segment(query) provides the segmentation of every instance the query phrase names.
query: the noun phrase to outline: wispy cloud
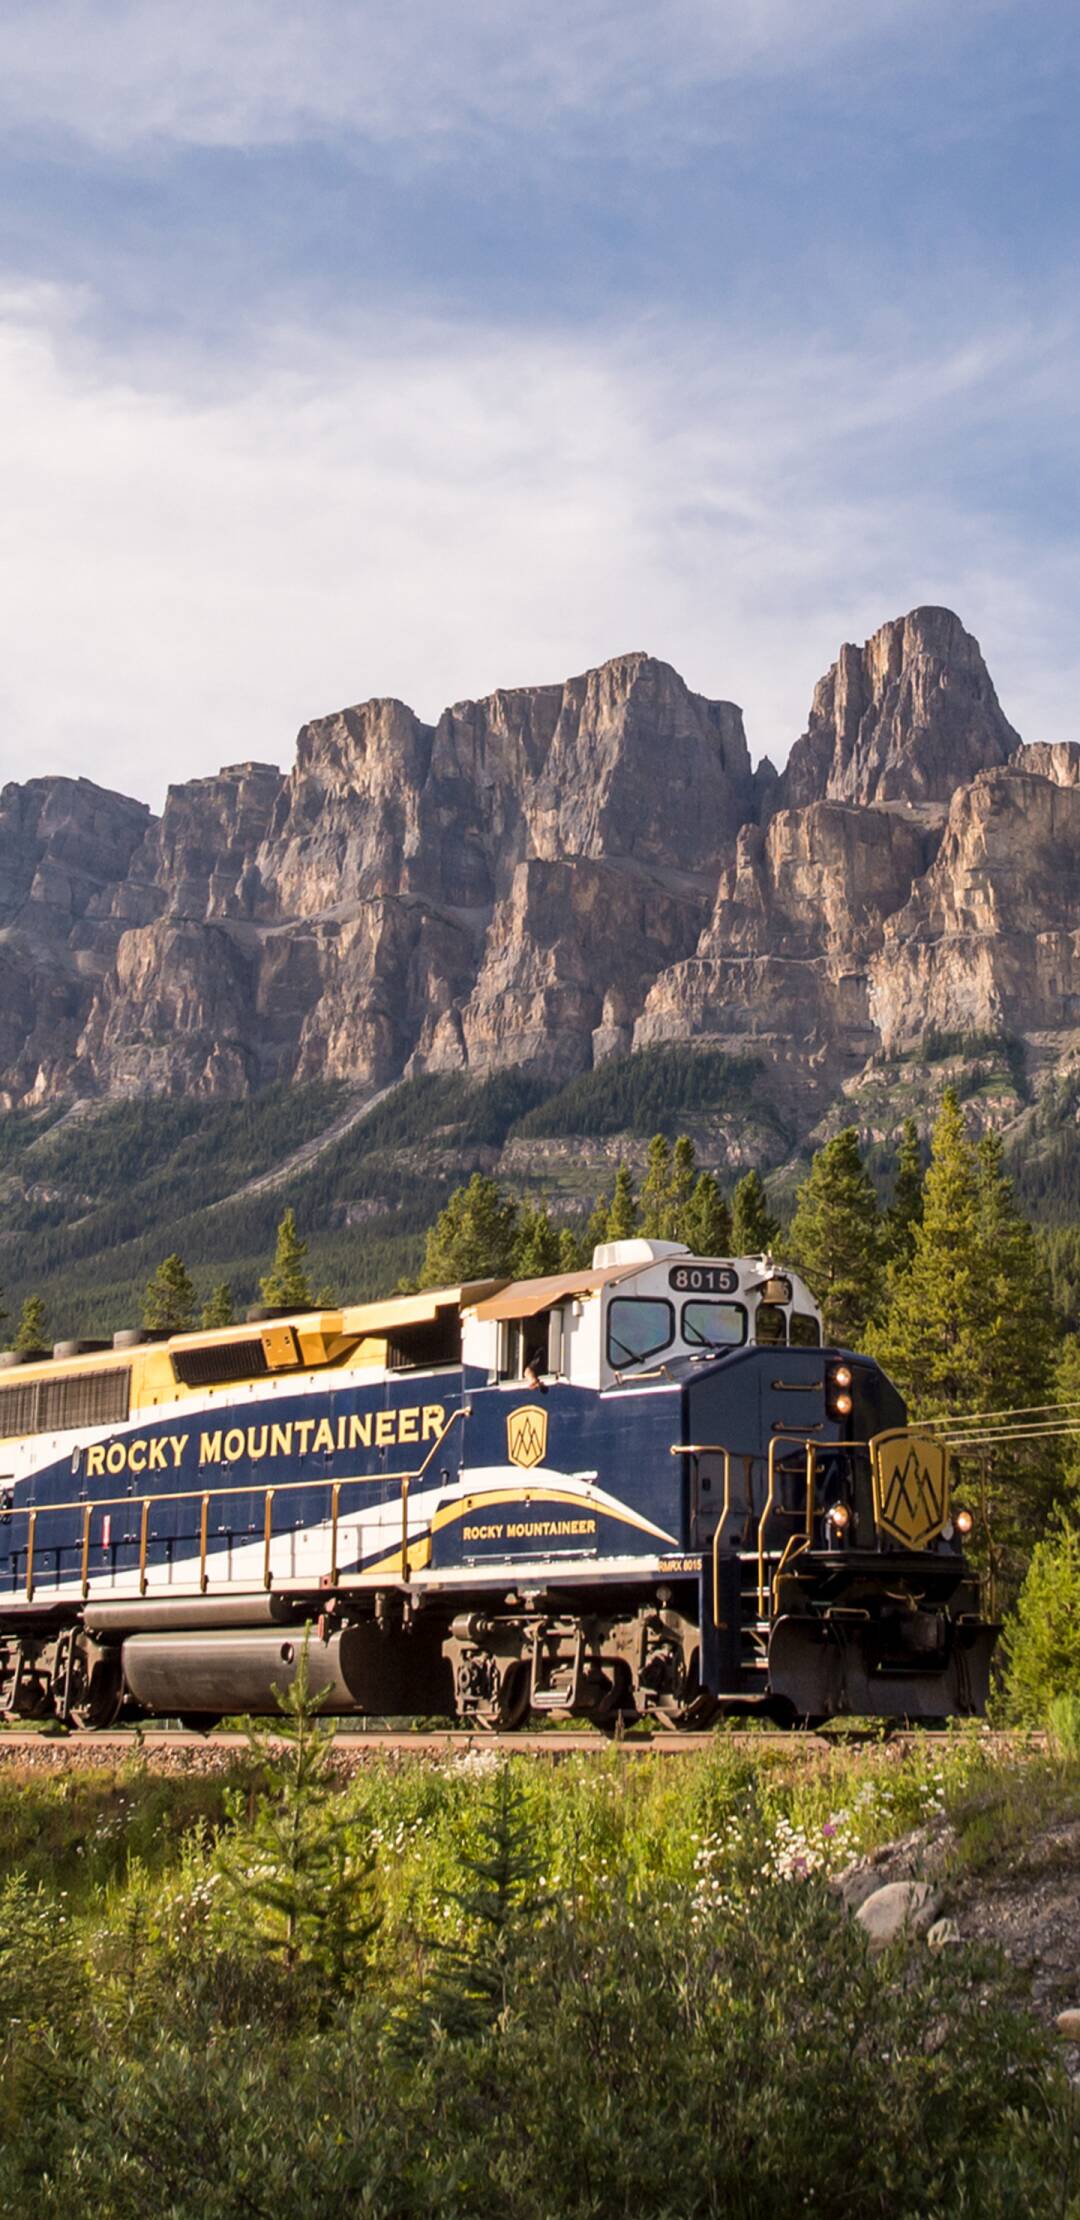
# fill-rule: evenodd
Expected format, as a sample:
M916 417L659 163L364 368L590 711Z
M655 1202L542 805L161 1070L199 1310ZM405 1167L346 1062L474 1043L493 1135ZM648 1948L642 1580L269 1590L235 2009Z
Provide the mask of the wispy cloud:
M1073 737L1080 657L1073 641L1078 559L1071 541L1045 541L1034 558L1021 523L949 485L960 434L974 425L996 443L1003 469L1028 457L1041 436L1076 447L1071 334L993 325L952 344L865 337L846 345L664 324L587 336L397 319L375 335L356 323L318 337L283 329L218 392L108 357L89 345L81 300L43 288L9 297L0 325L6 645L0 667L0 760L6 776L79 770L157 800L166 781L248 756L286 761L300 720L371 694L402 693L424 714L493 686L558 678L635 644L674 661L700 690L743 701L753 746L781 754L803 724L811 686L839 645L919 600L948 600L981 636L1009 714L1031 736Z
M585 118L590 135L601 140L610 121L630 117L648 139L664 128L663 104L691 92L697 103L755 80L828 71L841 53L895 55L898 40L931 47L1013 10L1016 0L951 0L944 18L940 0L305 0L108 0L9 0L0 22L0 111L16 128L54 127L113 149L161 139L212 148L277 143L328 133L408 140L415 151L481 130L514 131ZM723 112L713 103L712 127L723 130Z

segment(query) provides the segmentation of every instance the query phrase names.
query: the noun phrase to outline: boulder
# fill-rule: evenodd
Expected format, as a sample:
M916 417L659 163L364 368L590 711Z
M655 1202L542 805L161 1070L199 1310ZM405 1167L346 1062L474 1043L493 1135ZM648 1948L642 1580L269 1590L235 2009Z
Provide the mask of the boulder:
M926 1881L907 1880L889 1883L878 1889L858 1907L855 1916L874 1951L883 1950L903 1936L925 1935L937 1920L941 1900L940 1893Z

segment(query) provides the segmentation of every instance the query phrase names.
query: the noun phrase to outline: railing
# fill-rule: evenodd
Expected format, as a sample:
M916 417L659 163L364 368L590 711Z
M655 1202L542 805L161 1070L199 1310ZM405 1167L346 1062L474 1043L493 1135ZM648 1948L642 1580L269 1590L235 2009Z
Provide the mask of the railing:
M272 1555L274 1504L276 1496L286 1492L290 1498L315 1491L330 1492L329 1583L336 1586L339 1575L339 1533L342 1490L399 1482L401 1494L401 1580L407 1583L410 1577L408 1520L410 1488L423 1477L457 1420L464 1416L464 1407L458 1407L433 1443L420 1467L411 1472L369 1473L331 1481L328 1477L291 1480L266 1487L252 1484L164 1492L139 1498L130 1494L36 1505L23 1512L11 1504L8 1517L27 1517L25 1592L27 1603L33 1602L38 1586L35 1564L43 1545L39 1539L39 1522L63 1515L81 1514L80 1561L80 1589L83 1600L89 1596L93 1521L100 1514L139 1509L138 1535L124 1536L122 1544L137 1541L139 1595L145 1595L149 1584L148 1559L152 1510L198 1502L198 1587L202 1594L209 1588L211 1552L209 1542L211 1508L215 1501L262 1497L263 1564L262 1585L268 1592L273 1584Z
M770 1441L766 1460L756 1453L735 1452L720 1442L674 1445L670 1454L698 1459L707 1455L723 1459L723 1494L720 1512L712 1536L712 1580L714 1620L720 1620L720 1558L725 1529L732 1510L732 1473L737 1456L747 1468L746 1506L751 1524L756 1516L756 1533L749 1545L756 1557L756 1584L758 1617L764 1619L771 1584L774 1604L777 1579L796 1557L813 1544L819 1458L867 1454L868 1442L817 1442L804 1435L798 1437L785 1434L775 1435ZM770 1585L767 1573L769 1522L777 1509L777 1493L782 1461L801 1448L805 1458L805 1503L796 1514L802 1517L803 1532L789 1535ZM759 1514L754 1512L753 1466L765 1463L765 1494Z

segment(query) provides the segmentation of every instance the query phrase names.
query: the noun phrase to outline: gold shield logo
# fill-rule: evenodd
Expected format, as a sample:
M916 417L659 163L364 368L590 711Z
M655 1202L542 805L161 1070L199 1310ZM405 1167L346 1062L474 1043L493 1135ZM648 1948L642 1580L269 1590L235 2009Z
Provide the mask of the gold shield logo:
M876 1523L880 1531L913 1550L925 1548L941 1534L949 1512L949 1455L945 1445L930 1437L903 1429L877 1436L871 1443Z
M542 1461L546 1453L548 1420L546 1410L536 1406L522 1406L511 1412L507 1419L507 1449L510 1462L523 1468L532 1468Z

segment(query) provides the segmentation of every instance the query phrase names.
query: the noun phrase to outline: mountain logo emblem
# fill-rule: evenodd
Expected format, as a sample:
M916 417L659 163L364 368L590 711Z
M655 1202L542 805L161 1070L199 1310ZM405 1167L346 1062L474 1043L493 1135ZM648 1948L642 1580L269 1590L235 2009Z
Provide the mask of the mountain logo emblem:
M876 1437L871 1444L876 1524L881 1532L909 1549L924 1549L941 1535L949 1510L949 1453L943 1442L903 1429Z
M536 1406L522 1406L511 1412L507 1419L507 1451L510 1462L520 1467L531 1468L542 1462L546 1453L547 1444L548 1414L544 1408Z

